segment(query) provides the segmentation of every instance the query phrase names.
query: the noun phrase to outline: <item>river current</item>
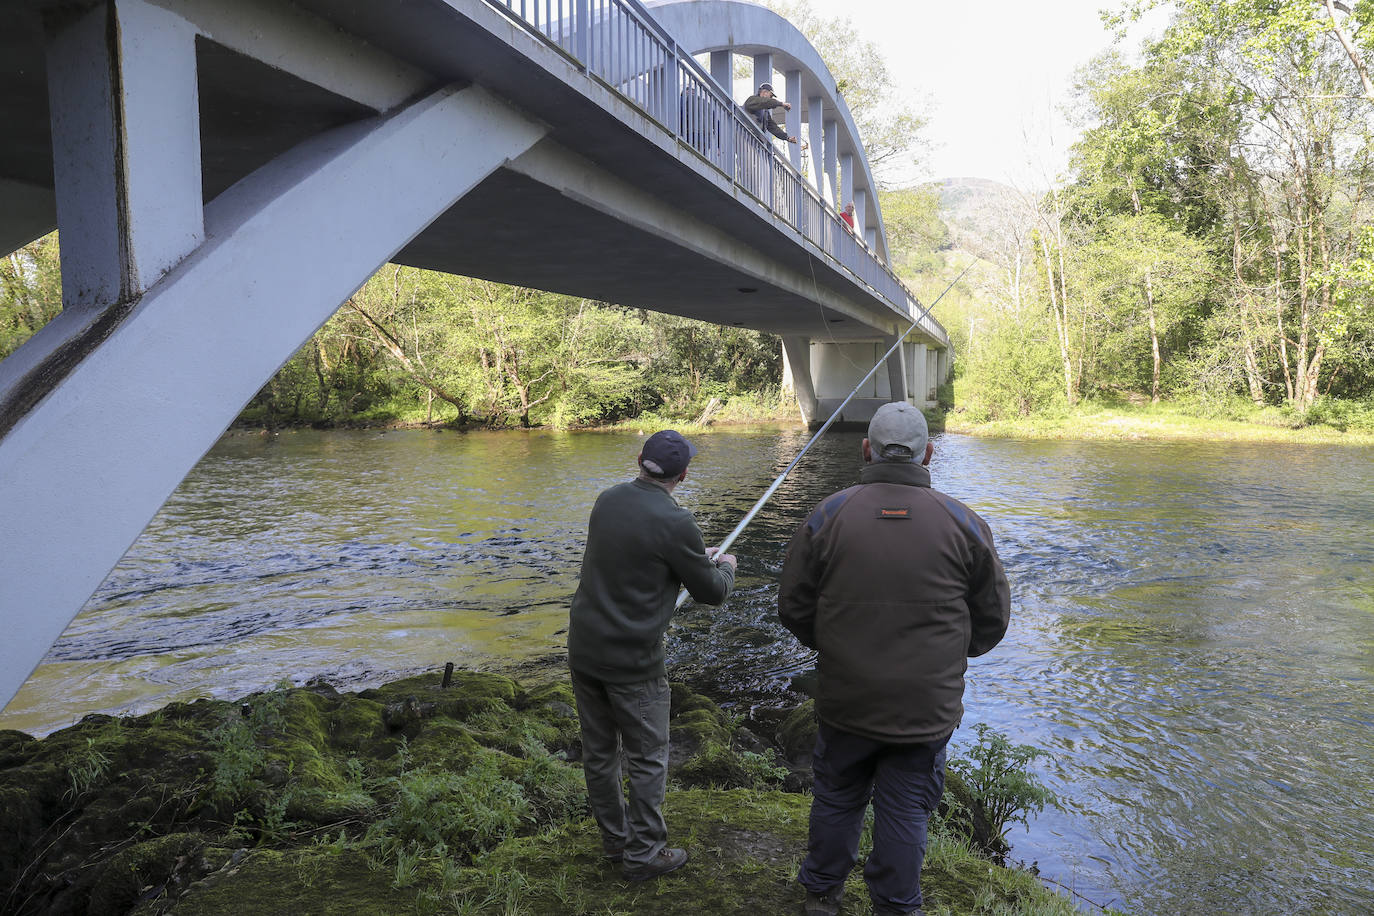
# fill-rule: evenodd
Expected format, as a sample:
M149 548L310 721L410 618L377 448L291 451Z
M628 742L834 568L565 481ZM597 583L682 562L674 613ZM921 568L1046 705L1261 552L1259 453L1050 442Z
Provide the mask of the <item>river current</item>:
M971 504L990 522L1014 589L1013 624L1002 646L970 664L965 721L953 744L967 744L978 721L1047 752L1035 767L1060 803L1011 833L1014 856L1087 899L1137 913L1374 914L1374 449L1293 445L1028 442L945 436L936 439L935 486ZM621 433L231 432L198 464L0 717L0 727L47 733L93 711L138 712L201 694L226 698L317 676L354 687L445 663L504 666L561 654L586 517L598 490L630 477L641 434ZM776 579L790 532L821 497L856 480L860 434L832 433L816 446L733 548L742 557L738 590L720 610L687 606L669 633L670 672L716 694L759 704L793 703L814 659L774 622ZM723 537L807 439L800 429L705 434L679 500L695 511L710 543Z

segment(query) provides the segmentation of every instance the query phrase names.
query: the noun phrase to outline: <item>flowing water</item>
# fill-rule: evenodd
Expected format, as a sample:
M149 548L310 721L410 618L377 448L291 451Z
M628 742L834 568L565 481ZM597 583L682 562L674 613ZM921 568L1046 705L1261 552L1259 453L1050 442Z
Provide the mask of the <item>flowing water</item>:
M1014 586L1013 625L1003 645L970 665L966 726L981 721L1048 753L1035 766L1061 803L1012 833L1015 856L1088 899L1139 913L1372 913L1374 899L1374 450L1315 446L1022 442L942 436L932 465L936 486L970 503L990 521ZM92 711L145 711L176 697L235 695L320 675L356 686L451 661L480 667L560 654L586 517L597 491L630 476L640 437L630 433L456 433L370 431L227 435L190 475L2 715L0 727L47 732ZM722 610L687 607L669 634L673 675L753 703L797 702L792 679L805 678L813 659L772 620L776 578L790 533L820 497L855 480L860 435L838 432L823 438L735 546L742 563L738 590ZM701 452L678 496L696 512L710 543L725 534L807 439L800 430L724 431L698 437Z

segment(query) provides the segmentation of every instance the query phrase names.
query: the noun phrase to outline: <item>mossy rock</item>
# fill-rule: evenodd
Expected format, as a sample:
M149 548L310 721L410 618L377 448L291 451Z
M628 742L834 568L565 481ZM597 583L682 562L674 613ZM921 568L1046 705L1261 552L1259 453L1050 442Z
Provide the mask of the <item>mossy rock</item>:
M307 787L307 789L292 789L287 798L286 817L291 821L301 825L329 826L365 819L375 815L379 807L372 795L360 789L346 789L339 792Z
M0 730L0 770L21 763L37 748L37 739L25 733L13 730Z
M731 741L730 721L717 704L708 698L692 691L685 685L674 682L671 686L670 717L670 770L676 770L707 746L716 745L728 746Z
M798 912L804 893L794 878L807 844L809 798L792 793L696 789L670 792L664 805L670 844L687 849L691 857L684 868L640 885L625 881L618 868L601 858L598 828L588 819L530 837L510 840L490 852L476 866L464 869L443 900L456 909L462 901L492 900L490 912L587 916L614 913L624 916L736 916L740 913L779 914ZM1005 869L969 854L960 844L936 837L932 842L922 882L929 916L963 916L996 912L1074 915L1072 903L1043 889L1030 873ZM867 916L872 912L861 874L864 849L846 884L846 915Z
M174 908L178 916L240 916L244 914L289 913L293 916L383 916L416 913L417 887L393 888L394 875L377 869L368 856L357 848L323 846L292 850L254 849L241 862L216 873L191 887Z
M576 718L576 700L569 681L565 680L542 685L529 691L525 696L523 701L518 707L525 710L540 710L545 707L553 714L561 718Z
M445 720L431 721L408 745L406 753L413 767L429 766L459 768L464 766L481 752L481 746L468 728L456 722Z
M626 882L617 867L601 858L598 831L589 819L535 836L508 841L486 855L478 866L464 870L449 900L499 900L491 911L537 914L655 914L659 916L794 912L802 896L794 881L795 858L805 847L808 806L805 797L766 792L761 800L755 793L693 790L669 793L664 806L672 845L686 846L693 858L681 870L642 885Z
M384 705L378 702L351 695L343 695L322 719L328 746L334 750L353 753L363 756L376 756L377 744L386 738L386 730L382 720Z
M785 759L793 766L810 770L818 729L814 700L808 700L791 712L778 727L776 739Z
M87 913L91 916L122 916L140 903L165 898L176 898L188 886L219 866L202 854L207 845L206 837L198 833L176 833L138 843L117 853L105 862L91 888Z
M455 670L448 688L442 688L442 673L428 673L386 684L380 687L362 691L357 695L362 698L376 701L385 705L402 701L412 695L424 702L441 702L455 700L465 703L484 700L495 700L507 705L517 703L523 693L520 686L510 678L492 673Z
M25 901L23 912L224 913L467 912L681 914L793 912L801 896L793 877L806 843L807 797L786 792L706 789L673 790L665 806L672 840L694 854L688 868L647 885L629 885L600 858L597 829L587 814L582 774L557 752L578 730L566 680L529 691L499 675L460 671L447 691L433 673L351 696L321 685L259 694L240 703L196 701L132 719L97 716L41 740L0 732L0 805L7 829L0 831L0 886ZM675 780L714 785L758 785L767 763L747 755L770 750L765 739L745 733L712 700L674 683L671 716ZM978 860L956 843L944 840L931 848L926 883L932 916L1016 909L1039 891L1033 878ZM783 718L776 732L781 746L808 762L815 733L814 706L809 703ZM387 709L413 701L418 713L402 732L387 727ZM868 912L858 869L850 881L853 915ZM224 769L232 789L216 802L205 791ZM234 851L245 835L281 848ZM322 826L335 842L317 846Z
M674 772L674 777L684 785L693 787L727 789L736 788L755 788L755 779L736 752L727 745L712 742L705 745Z

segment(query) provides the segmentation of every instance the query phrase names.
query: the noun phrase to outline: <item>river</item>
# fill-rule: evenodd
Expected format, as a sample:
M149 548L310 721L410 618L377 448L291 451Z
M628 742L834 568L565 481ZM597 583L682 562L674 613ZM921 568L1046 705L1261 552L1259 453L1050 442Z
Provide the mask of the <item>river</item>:
M1374 449L1291 445L1034 442L937 436L935 486L970 503L990 521L1014 587L1013 626L1001 647L970 664L966 726L981 721L1048 753L1035 766L1061 803L1010 834L1015 856L1091 900L1137 913L1374 913ZM631 476L639 436L631 433L361 431L228 435L199 463L0 717L0 726L44 733L94 711L145 711L176 697L229 696L321 675L340 684L359 685L451 661L475 666L547 659L561 652L586 515L598 490ZM855 480L860 435L835 432L821 441L734 548L741 557L739 589L720 612L688 605L669 634L670 665L676 676L758 703L796 702L789 686L813 661L772 619L776 578L790 531L822 496ZM723 536L807 439L804 431L770 429L706 434L679 499L696 512L709 541Z

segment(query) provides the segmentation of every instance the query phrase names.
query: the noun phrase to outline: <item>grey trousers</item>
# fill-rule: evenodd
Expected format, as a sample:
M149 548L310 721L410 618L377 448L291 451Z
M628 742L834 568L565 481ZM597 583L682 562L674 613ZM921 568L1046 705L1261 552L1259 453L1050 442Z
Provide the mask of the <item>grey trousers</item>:
M604 852L611 853L622 850L625 867L632 868L650 863L666 845L667 831L662 812L668 766L670 690L665 676L630 684L608 683L573 671L572 684L577 704L583 747L583 767L591 808L601 833ZM622 785L621 752L623 747L629 781L628 805Z

